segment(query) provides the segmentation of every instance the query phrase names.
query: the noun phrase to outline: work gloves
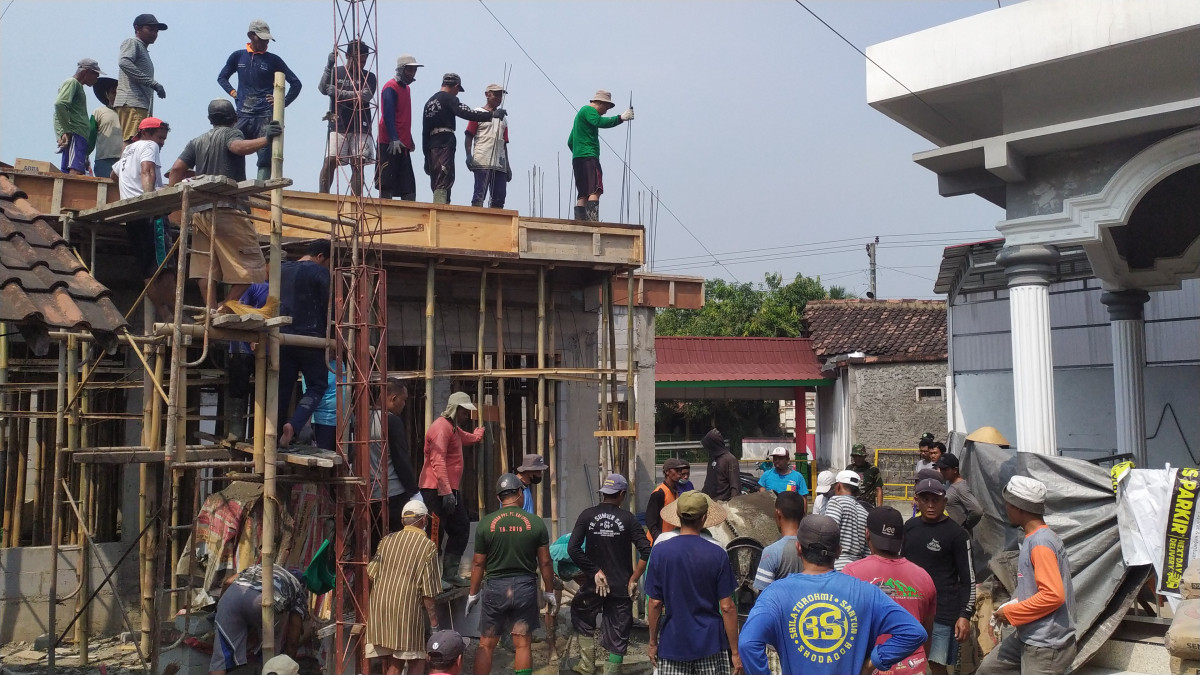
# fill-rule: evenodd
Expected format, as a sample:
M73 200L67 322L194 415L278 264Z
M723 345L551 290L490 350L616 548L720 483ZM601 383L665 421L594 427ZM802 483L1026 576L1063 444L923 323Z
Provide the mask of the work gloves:
M636 593L638 588L638 581L630 579L627 586L629 597L633 598L636 597Z
M387 150L389 154L396 155L402 154L405 149L403 143L399 140L394 140L389 142Z
M165 89L162 84L155 82L153 88L157 95L161 99L165 99Z
M264 127L264 136L269 139L279 136L283 133L283 126L281 122L273 120Z
M601 570L595 573L594 580L597 594L603 597L607 597L611 591L606 577L603 571Z
M620 119L625 122L634 120L634 112L631 107L624 112L619 115Z
M442 496L442 506L443 510L450 511L454 510L457 504L457 499L453 493L449 493Z
M545 592L544 596L546 603L548 614L555 614L557 609L557 603L553 592Z
M464 614L470 614L473 608L478 602L479 598L479 594L472 595L468 595Z
M502 108L498 108L492 111L492 117L495 119L504 119L507 114L506 110Z

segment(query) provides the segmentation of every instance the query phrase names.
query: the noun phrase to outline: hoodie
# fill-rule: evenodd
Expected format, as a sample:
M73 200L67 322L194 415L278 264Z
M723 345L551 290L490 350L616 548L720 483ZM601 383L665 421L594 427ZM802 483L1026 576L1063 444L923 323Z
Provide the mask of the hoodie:
M714 500L726 501L740 494L740 474L738 460L729 450L723 437L718 430L712 429L702 440L702 446L709 452L710 458L702 491Z

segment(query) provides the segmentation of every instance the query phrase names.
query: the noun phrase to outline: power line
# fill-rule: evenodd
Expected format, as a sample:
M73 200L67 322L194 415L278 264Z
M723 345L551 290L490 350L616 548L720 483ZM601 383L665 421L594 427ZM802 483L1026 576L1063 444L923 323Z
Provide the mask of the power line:
M936 281L936 279L920 275L905 271L899 268L890 267L882 265L878 265L878 267L896 272L910 276L922 279L929 281Z
M789 245L781 247L777 246L726 252L722 252L717 255L725 256L768 251L779 253L792 249L831 244L851 245L856 246L869 241L871 237L860 237L852 239L845 238L815 242L809 242ZM956 234L993 233L994 229L986 230L972 230L942 231L922 233L901 233L880 236L883 243L917 243L913 241L901 240L893 242L887 241L893 238L908 237L930 237L939 235ZM702 255L694 255L660 259L659 262L669 262L709 257ZM939 239L936 241L959 241L956 240Z
M4 12L0 12L0 21L6 15L8 10L11 8L15 1L16 0L10 0L3 11Z

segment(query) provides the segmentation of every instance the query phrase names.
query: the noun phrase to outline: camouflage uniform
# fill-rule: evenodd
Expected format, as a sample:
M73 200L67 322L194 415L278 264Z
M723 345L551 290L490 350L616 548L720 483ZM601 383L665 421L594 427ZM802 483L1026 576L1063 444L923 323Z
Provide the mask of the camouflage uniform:
M861 468L851 464L850 468L860 475L861 483L858 500L869 509L876 507L875 500L876 488L881 488L885 485L879 468L873 465L869 464L865 467Z

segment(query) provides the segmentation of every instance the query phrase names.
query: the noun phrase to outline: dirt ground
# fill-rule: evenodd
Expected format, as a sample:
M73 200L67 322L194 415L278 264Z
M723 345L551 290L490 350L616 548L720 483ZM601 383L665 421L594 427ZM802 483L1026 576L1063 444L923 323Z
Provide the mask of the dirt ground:
M89 646L89 666L80 667L78 653L73 647L61 647L56 650L56 672L62 675L92 675L102 673L109 675L131 675L144 673L135 646L130 643L122 643L116 638L92 640ZM28 675L49 673L46 652L32 650L32 643L18 642L0 646L0 673Z

